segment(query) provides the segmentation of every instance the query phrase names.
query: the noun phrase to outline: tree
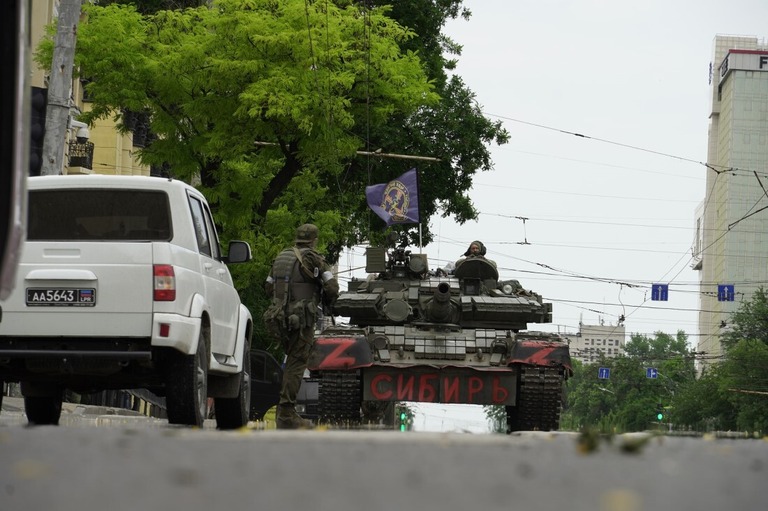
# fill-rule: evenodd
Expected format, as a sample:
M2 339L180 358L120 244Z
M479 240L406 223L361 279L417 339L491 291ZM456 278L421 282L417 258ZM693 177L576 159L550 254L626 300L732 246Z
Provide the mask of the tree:
M712 365L707 368L699 378L682 386L673 399L674 421L679 426L689 427L697 431L731 430L736 428L736 410L728 398L728 391L722 391L720 369L719 365Z
M503 405L484 405L483 407L484 413L491 425L492 431L494 433L507 433L507 418L506 407Z
M625 345L624 352L627 357L653 362L661 360L665 360L678 355L686 355L688 351L686 334L682 331L678 331L675 337L662 332L656 332L652 338L636 334L632 335L629 342Z
M737 412L736 417L736 426L740 431L755 432L768 432L768 345L760 340L742 340L738 344L731 346L722 365L722 378L720 382L720 390L727 393L729 401Z
M343 247L362 242L380 242L384 235L384 223L368 209L362 193L365 186L388 180L402 173L405 166L417 166L423 177L420 187L420 198L423 242L427 244L433 239L427 219L439 211L444 216L453 215L458 223L477 218L477 212L467 194L475 172L493 168L487 144L508 142L509 136L500 121L493 122L484 117L474 95L457 75L448 76L446 72L455 69L456 59L461 53L461 47L440 32L447 20L460 17L468 21L472 15L458 0L367 0L357 3L363 17L386 7L387 16L411 30L410 36L396 41L403 52L418 55L430 84L440 98L439 102L421 105L415 114L394 111L385 124L370 115L368 105L376 101L376 97L366 97L366 110L358 109L355 124L348 129L359 140L359 148L369 153L376 151L437 158L441 161L385 159L369 155L348 159L342 180L332 174L320 176L322 185L327 187L328 201L338 205L347 221L336 225L334 241L328 245L328 258L334 262ZM114 3L135 5L138 11L145 14L156 13L161 10L194 7L206 4L206 0L105 0L101 5ZM398 226L411 243L416 243L419 230L413 225ZM362 31L364 41L370 37L370 32ZM367 52L367 64L376 53ZM347 6L352 3L343 1L334 4ZM317 55L321 54L322 48L317 46ZM309 44L317 41L310 37Z
M682 386L695 379L695 370L692 356L687 347L687 336L680 330L675 337L658 331L653 338L634 334L626 345L624 355L614 358L604 358L597 363L583 366L568 382L568 406L563 423L575 429L594 427L609 433L646 430L653 426L658 405L662 404L666 408L672 406L674 397ZM609 367L611 378L604 380L598 379L599 367ZM657 379L648 378L646 372L649 367L655 368L658 375Z
M749 432L768 432L768 297L761 286L750 299L743 301L736 312L732 313L728 321L732 329L721 338L725 351L723 360L706 368L700 378L685 385L675 397L674 406L676 420L681 424L701 430L737 430Z
M758 341L768 345L768 295L762 286L757 289L749 300L745 300L741 302L737 311L733 312L728 322L732 328L721 337L722 345L726 351L743 340Z
M412 29L415 36L401 42L402 49L418 54L434 89L441 99L438 103L426 105L410 116L395 115L387 124L360 122L354 128L367 149L441 158L439 162L409 161L406 168L417 167L422 177L420 184L420 198L423 242L428 245L433 239L427 220L438 212L444 217L453 216L458 223L477 218L477 212L468 195L475 172L493 169L493 165L488 148L490 144L505 144L510 137L500 121L493 122L485 117L474 93L467 88L460 76L446 73L455 68L456 60L461 54L461 47L440 32L447 20L460 17L468 21L472 15L459 0L372 0L369 5L392 5L390 16L402 25ZM362 190L376 175L380 183L403 173L404 161L364 157L353 160L347 174L356 190ZM384 223L371 213L364 201L356 200L357 209L349 219L358 237L347 237L347 243L366 240L376 242L384 235ZM414 226L399 226L412 245L417 241L418 231Z
M610 422L611 411L615 408L617 399L616 392L610 388L609 384L597 378L599 367L605 367L606 359L594 364L573 363L574 374L568 381L566 385L567 393L566 407L561 422L565 428L578 429L589 426L604 426L606 422Z

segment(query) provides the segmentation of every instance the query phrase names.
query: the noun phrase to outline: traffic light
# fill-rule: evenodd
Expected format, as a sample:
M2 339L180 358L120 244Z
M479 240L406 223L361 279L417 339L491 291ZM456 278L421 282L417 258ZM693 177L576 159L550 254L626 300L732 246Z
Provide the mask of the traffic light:
M401 408L400 410L399 417L399 427L400 431L406 431L407 429L407 414L405 410L406 409Z
M656 415L657 421L661 422L663 420L664 416L664 410L663 406L660 402L657 406L656 411Z
M30 98L31 109L30 122L29 166L29 176L37 176L41 173L43 158L43 149L45 133L47 102L47 88L32 87Z

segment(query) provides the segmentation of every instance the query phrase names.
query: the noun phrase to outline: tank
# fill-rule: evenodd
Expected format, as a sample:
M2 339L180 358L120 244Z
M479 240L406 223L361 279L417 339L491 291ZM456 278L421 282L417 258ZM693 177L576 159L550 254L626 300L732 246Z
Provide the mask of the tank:
M392 248L374 247L366 250L366 279L353 279L334 305L333 315L348 318L348 324L329 326L318 335L309 359L309 371L318 382L318 410L320 422L335 424L390 424L393 404L399 402L457 403L504 406L507 414L507 431L530 430L558 430L565 384L572 371L568 346L557 334L525 331L529 323L550 323L553 308L537 294L526 290L515 280L500 280L495 263L483 257L471 257L458 262L452 274L443 270L429 271L427 254L413 253L404 247Z

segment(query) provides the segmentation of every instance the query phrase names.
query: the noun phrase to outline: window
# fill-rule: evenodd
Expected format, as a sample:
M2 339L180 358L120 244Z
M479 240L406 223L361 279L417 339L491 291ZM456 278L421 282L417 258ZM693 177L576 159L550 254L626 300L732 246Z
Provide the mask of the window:
M218 241L218 238L215 226L213 222L212 216L210 211L205 204L203 206L203 211L205 218L206 227L209 234L210 243L211 249L211 256L219 261L220 258L220 249Z
M142 190L79 189L64 189L62 190L33 190L29 192L27 240L34 241L168 241L172 238L168 197L165 192Z
M190 196L189 201L199 252L210 257L212 257L211 245L206 223L203 205L199 199Z

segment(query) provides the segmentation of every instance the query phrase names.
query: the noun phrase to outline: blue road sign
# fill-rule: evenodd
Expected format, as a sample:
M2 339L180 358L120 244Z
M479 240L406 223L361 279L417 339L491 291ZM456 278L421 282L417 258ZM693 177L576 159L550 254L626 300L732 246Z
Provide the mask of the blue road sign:
M649 378L656 379L658 376L658 372L656 368L648 367L650 368L646 368L646 377Z
M609 379L610 373L610 368L606 367L600 367L598 373L598 378L601 379Z
M668 284L652 284L652 301L668 301Z
M718 285L718 301L734 301L735 295L735 285Z

